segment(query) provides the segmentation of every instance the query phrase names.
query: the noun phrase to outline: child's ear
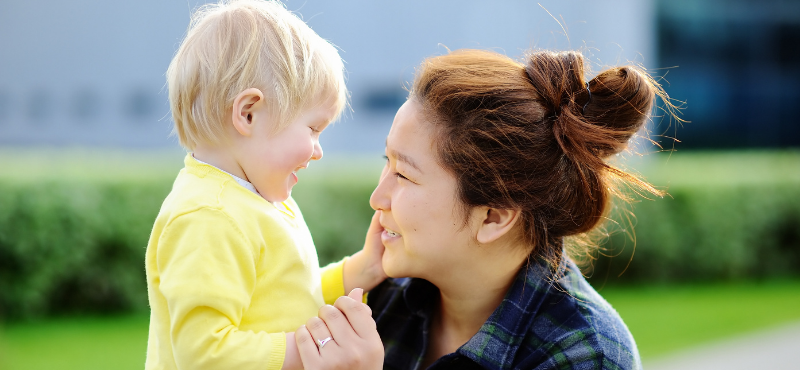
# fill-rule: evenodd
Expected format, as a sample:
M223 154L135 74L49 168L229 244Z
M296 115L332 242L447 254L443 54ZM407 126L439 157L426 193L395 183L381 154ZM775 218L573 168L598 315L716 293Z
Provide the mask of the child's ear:
M484 244L494 242L511 231L519 218L521 211L516 209L503 209L484 207L476 207L481 221L476 237L479 243Z
M232 110L232 124L239 134L246 136L250 136L253 131L253 116L258 109L263 109L264 100L264 96L260 89L252 88L248 88L237 95L234 100Z

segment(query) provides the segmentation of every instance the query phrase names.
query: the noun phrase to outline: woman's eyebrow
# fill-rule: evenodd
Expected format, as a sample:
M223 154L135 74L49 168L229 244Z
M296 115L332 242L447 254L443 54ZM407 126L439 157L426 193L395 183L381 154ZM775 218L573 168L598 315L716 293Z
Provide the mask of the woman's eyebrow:
M393 158L394 157L399 161L406 163L417 171L421 173L423 172L420 168L414 161L412 158L402 153L393 150L389 152L392 154Z

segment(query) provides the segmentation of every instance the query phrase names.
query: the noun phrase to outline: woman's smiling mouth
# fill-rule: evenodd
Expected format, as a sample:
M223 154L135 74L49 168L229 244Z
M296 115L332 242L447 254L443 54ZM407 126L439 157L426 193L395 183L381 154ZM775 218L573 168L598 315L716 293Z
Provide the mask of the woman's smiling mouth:
M395 238L400 237L400 234L390 229L388 229L384 228L384 232L383 233L386 237L387 238Z

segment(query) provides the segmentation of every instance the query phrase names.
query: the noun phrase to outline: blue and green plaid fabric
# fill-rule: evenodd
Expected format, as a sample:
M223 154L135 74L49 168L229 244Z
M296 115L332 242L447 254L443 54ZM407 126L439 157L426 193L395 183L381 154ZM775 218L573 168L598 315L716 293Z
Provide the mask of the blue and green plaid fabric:
M429 369L614 369L641 369L641 362L633 339L628 329L614 309L587 283L574 263L566 261L559 279L553 280L551 270L543 263L532 263L521 270L503 301L481 328L478 333L456 351L437 360ZM428 342L431 315L438 299L438 288L425 280L413 278L388 279L369 293L368 300L385 348L385 369L410 370L420 369Z

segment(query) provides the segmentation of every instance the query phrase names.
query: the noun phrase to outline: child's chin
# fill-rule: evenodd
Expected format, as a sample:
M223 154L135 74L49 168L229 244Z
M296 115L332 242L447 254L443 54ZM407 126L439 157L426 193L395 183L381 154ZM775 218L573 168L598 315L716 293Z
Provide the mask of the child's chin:
M291 195L291 191L290 189L287 193L279 194L267 194L267 195L263 197L270 202L275 203L280 203L286 201Z

